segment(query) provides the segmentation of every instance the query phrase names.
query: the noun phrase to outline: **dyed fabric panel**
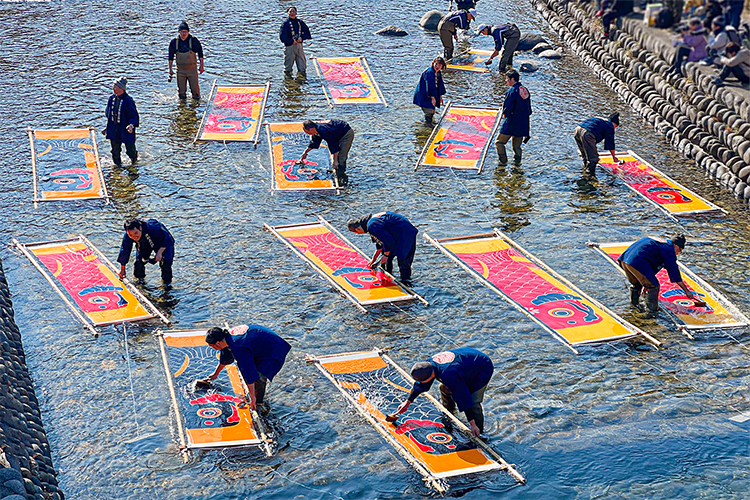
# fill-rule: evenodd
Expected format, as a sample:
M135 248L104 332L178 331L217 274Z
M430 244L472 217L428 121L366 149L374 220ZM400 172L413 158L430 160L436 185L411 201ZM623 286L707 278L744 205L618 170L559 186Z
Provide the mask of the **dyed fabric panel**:
M184 332L164 332L163 339L166 345L167 359L170 375L173 379L179 410L184 419L189 448L215 448L261 444L255 429L250 408L244 401L245 391L236 364L227 365L209 389L197 389L194 380L205 378L213 372L218 363L218 352L205 343L206 330Z
M330 152L324 143L320 148L311 150L303 164L298 162L310 141L310 136L304 133L301 122L295 123L272 123L267 126L269 146L273 168L273 189L278 190L323 190L336 188L331 173L332 166Z
M426 166L445 167L464 169L480 169L490 140L499 121L499 109L465 107L457 106L450 106L440 122L438 131L434 136L431 143L427 148L421 164Z
M362 57L343 57L341 58L318 58L314 59L318 65L321 76L325 79L325 86L334 104L384 104L376 88L375 81L370 71L365 65Z
M461 54L448 61L447 62L447 68L456 70L485 73L490 71L488 66L483 63L489 59L493 52L489 50L471 49L467 53Z
M257 141L267 95L267 85L246 85L244 86L217 86L207 114L203 129L198 139L202 140L233 141Z

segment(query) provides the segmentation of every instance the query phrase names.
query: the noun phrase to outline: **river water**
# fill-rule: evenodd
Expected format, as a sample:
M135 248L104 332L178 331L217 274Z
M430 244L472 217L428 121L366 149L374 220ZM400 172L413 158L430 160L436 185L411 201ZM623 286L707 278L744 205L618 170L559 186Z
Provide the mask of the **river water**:
M14 296L16 313L62 487L70 499L305 498L418 498L432 495L416 474L341 398L332 385L304 362L304 353L326 354L379 346L404 367L457 344L471 346L490 354L497 369L486 395L487 431L495 447L529 479L522 487L500 472L454 481L451 494L473 499L746 498L750 489L747 426L728 419L747 409L749 366L744 332L700 334L690 342L664 316L646 328L666 344L662 350L632 342L585 348L577 357L419 238L414 285L432 304L377 308L363 316L262 228L263 223L305 222L321 214L341 229L348 217L389 209L404 214L423 232L439 237L485 232L492 223L596 298L631 320L624 278L584 245L585 241L621 241L682 231L704 242L685 251L680 258L747 312L748 210L677 153L569 52L560 62L535 59L541 71L521 77L533 95L532 137L522 167L499 167L491 150L484 173L412 170L429 133L410 97L419 74L441 48L437 36L417 28L419 17L433 6L423 1L302 1L296 5L314 34L307 55L334 56L366 55L390 107L329 110L318 81L283 81L278 29L288 2L171 1L113 2L95 1L0 3L0 109L0 139L6 188L0 191L2 242L50 240L81 232L114 260L124 219L130 216L156 217L170 228L178 241L174 289L165 292L153 267L143 289L180 329L251 322L267 325L291 340L294 350L270 390L271 418L280 446L271 460L250 452L209 452L184 465L175 447L174 423L153 323L129 326L126 346L122 327L105 327L98 339L83 330L31 264L5 246L0 251ZM166 47L183 17L206 48L206 71L200 81L206 95L214 77L223 83L272 83L267 117L274 121L337 117L350 121L357 134L349 163L350 187L341 196L272 194L267 144L190 144L206 103L181 105L166 72ZM113 169L105 141L100 141L106 179L115 204L45 204L33 209L27 128L104 126L103 111L115 76L126 75L141 116L138 166ZM728 211L728 215L672 222L616 180L601 173L595 185L583 183L572 131L579 120L617 110L622 114L617 149L631 149ZM446 74L448 97L461 104L500 105L505 82L494 74ZM560 43L526 1L480 2L480 22L510 21ZM409 37L388 39L372 33L390 23L407 29ZM481 36L473 45L489 49L491 38ZM371 252L364 237L355 241Z

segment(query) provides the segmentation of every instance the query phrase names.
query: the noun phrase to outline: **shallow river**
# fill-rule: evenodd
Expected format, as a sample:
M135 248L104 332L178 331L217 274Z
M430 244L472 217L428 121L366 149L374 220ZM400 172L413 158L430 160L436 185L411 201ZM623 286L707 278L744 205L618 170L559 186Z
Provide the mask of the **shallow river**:
M747 428L728 419L749 409L750 360L744 332L702 334L690 342L663 316L647 328L666 345L661 351L635 342L584 348L578 357L465 273L419 237L414 285L432 304L379 308L364 316L262 228L262 223L304 222L321 214L341 229L348 217L386 209L404 214L424 232L441 237L485 232L491 223L598 299L631 320L624 278L583 244L587 241L622 241L681 230L704 244L687 248L680 258L748 312L748 209L704 177L703 173L677 153L569 52L561 61L537 61L540 71L522 78L533 96L532 136L522 166L499 168L491 150L484 173L412 170L428 133L410 99L419 74L441 49L437 35L418 29L418 20L431 6L427 2L301 1L296 5L314 34L307 55L365 55L391 106L329 110L316 77L304 82L283 81L278 29L288 2L171 1L109 2L0 3L0 98L3 189L0 193L3 258L61 485L70 499L297 498L418 498L432 495L416 474L341 398L332 385L303 360L305 353L326 354L379 346L404 367L457 344L476 347L491 355L497 369L486 395L487 431L495 447L529 479L522 487L500 472L453 482L452 494L474 499L747 498L750 492ZM128 327L128 364L122 327L105 327L98 339L85 332L31 264L7 247L11 237L34 242L83 232L113 260L117 255L123 219L134 215L159 218L178 239L174 289L165 293L152 266L144 290L179 328L251 322L270 326L294 345L288 363L270 388L271 418L280 447L270 460L248 452L210 452L184 465L175 447L174 423L153 324ZM339 117L352 123L357 135L349 162L350 187L341 196L272 194L267 144L190 144L207 103L181 105L166 72L166 47L183 17L206 48L206 72L200 79L206 95L214 77L225 83L271 83L269 120ZM115 204L47 204L33 209L27 128L104 126L103 111L115 76L125 75L141 115L138 144L142 160L133 168L113 169L107 144L100 139L105 175ZM600 173L597 185L583 184L572 130L583 117L621 111L618 149L631 149L729 212L725 215L674 223L614 179ZM506 87L496 71L492 75L446 74L448 97L461 104L500 104ZM560 43L526 1L480 2L480 22L510 21ZM393 39L371 34L389 23L406 28L410 36ZM474 46L490 48L490 37L480 37ZM372 252L364 238L355 241Z

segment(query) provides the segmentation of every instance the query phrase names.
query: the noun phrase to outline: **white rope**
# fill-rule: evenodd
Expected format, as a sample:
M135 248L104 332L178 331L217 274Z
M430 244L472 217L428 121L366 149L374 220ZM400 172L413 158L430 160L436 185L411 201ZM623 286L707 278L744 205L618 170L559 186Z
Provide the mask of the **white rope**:
M137 414L137 406L135 397L134 393L132 373L130 361L127 332L125 323L123 323L123 329L125 349L128 372L130 387L131 396L133 405L133 416L136 428L136 435L140 437L140 431Z

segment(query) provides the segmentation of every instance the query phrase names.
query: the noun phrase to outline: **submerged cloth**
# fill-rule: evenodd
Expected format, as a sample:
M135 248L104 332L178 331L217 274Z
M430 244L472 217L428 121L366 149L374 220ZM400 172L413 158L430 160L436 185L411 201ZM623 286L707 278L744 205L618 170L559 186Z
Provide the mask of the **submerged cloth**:
M416 238L418 231L404 216L390 212L385 213L372 216L367 223L367 232L378 240L382 244L384 252L395 255L399 260L408 259L410 252L413 259L414 249L416 245Z
M272 381L284 364L286 356L292 347L271 329L258 325L242 325L231 330L234 331L245 331L241 334L233 334L228 336L226 340L232 356L236 361L243 378L248 385L256 382L263 376ZM225 360L230 359L225 355Z
M312 136L308 148L313 149L317 149L320 147L322 140L325 140L331 154L337 153L342 149L339 143L344 136L351 130L349 124L342 120L334 119L316 122L316 134Z
M602 118L594 117L584 121L578 126L592 133L597 143L604 141L604 149L611 151L615 149L615 129L613 123Z
M436 71L432 65L423 72L414 93L413 103L423 108L435 109L440 106L441 98L446 92L441 71ZM433 105L431 100L434 96L436 105Z
M119 96L112 94L109 98L105 113L108 120L106 130L106 138L112 141L127 144L132 144L136 141L135 130L129 133L126 129L128 125L132 125L137 128L139 124L139 115L132 97L126 93Z
M650 238L642 238L634 243L618 258L618 262L627 264L631 266L639 272L652 283L658 286L658 280L655 275L659 271L663 268L667 271L670 281L674 283L682 281L682 277L678 266L674 246L670 239L665 242L661 242Z
M286 46L290 46L294 44L294 41L299 39L303 40L310 40L312 37L309 29L305 22L297 18L293 19L288 17L287 20L281 25L279 37L281 42Z
M174 256L174 252L175 240L171 234L165 226L155 219L149 219L142 224L142 234L140 240L136 243L126 232L123 238L117 262L125 266L129 260L132 250L133 243L135 243L137 248L136 255L136 260L149 259L151 253L156 252L164 246L165 250L162 255L163 260L172 263Z
M435 377L427 383L415 382L408 399L412 401L420 394L429 390L436 379L449 389L452 397L460 411L464 412L474 406L472 395L488 385L493 373L494 369L491 359L483 353L473 348L465 347L439 353L433 356L428 360L433 366Z
M508 135L514 137L528 137L530 132L529 118L532 113L531 105L530 92L519 82L517 82L507 90L505 95L503 107L503 113L504 118L500 127L500 134Z

